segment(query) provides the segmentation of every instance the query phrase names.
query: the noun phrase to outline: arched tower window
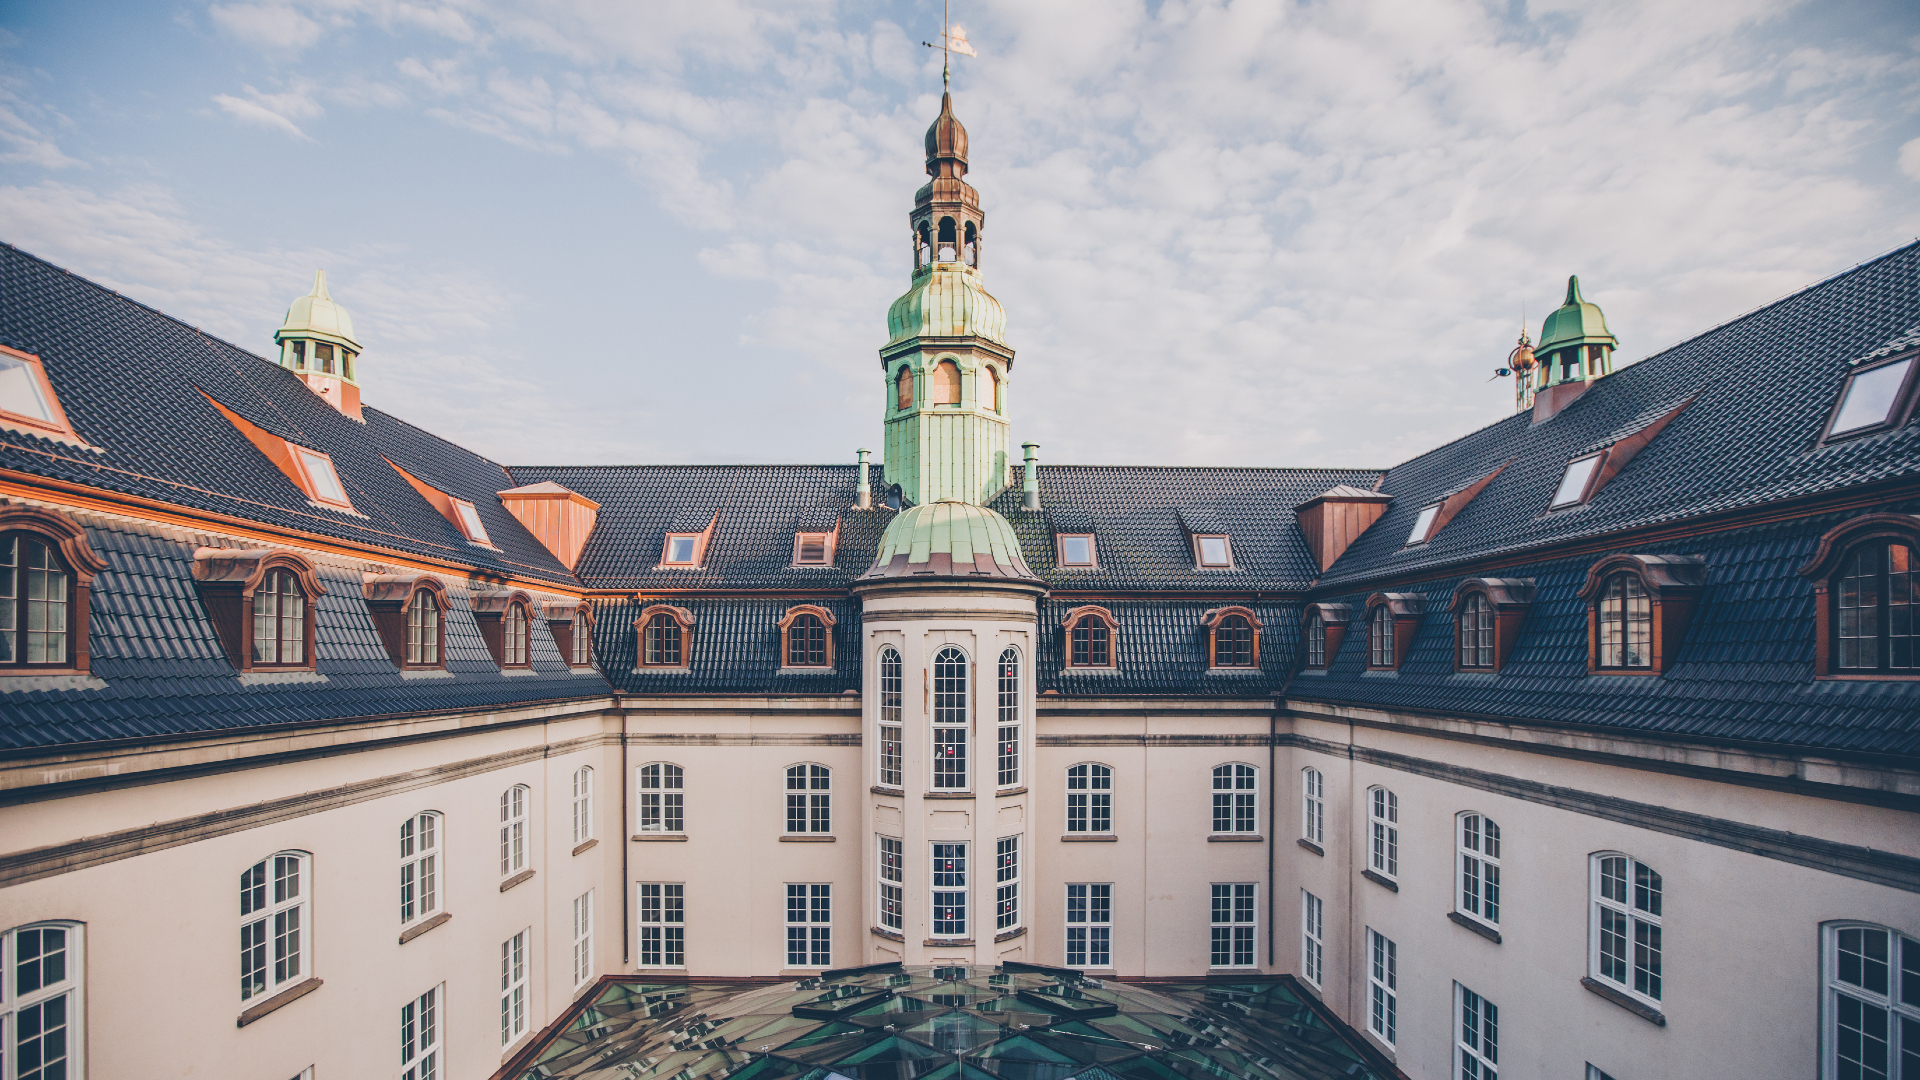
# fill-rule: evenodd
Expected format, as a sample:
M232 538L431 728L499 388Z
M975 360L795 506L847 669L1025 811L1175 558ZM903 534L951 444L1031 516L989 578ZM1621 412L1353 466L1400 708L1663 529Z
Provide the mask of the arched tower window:
M978 237L975 225L971 222L967 222L964 229L964 261L967 266L978 267Z
M937 261L942 262L951 262L955 260L957 239L956 225L954 219L950 217L943 217L940 221L938 239L939 243Z
M931 244L931 231L929 223L922 221L919 226L916 238L916 268L925 268L930 264L932 251Z
M896 379L896 408L900 411L904 411L912 407L914 400L914 377L910 364L901 364Z
M961 401L961 378L958 366L953 360L942 360L934 367L931 373L929 392L930 402L934 406L945 405L959 405Z
M998 673L998 717L997 782L999 787L1011 787L1020 783L1020 729L1021 715L1019 653L1010 646L1001 654Z
M967 744L969 724L969 667L967 657L956 647L946 646L936 654L933 664L933 788L937 790L966 790L969 786Z
M997 371L989 365L986 370L990 409L997 413L1002 411L1001 388L1001 378Z
M885 787L902 787L902 714L903 674L900 654L891 646L881 649L879 661L879 757L878 782Z

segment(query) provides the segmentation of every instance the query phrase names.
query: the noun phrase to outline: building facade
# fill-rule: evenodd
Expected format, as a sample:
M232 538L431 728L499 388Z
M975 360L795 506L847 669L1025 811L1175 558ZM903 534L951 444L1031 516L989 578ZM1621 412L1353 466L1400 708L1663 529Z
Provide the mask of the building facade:
M945 99L909 221L913 271L880 351L884 464L507 468L361 403L360 341L321 277L292 307L268 360L8 247L0 257L0 1080L166 1076L520 1076L551 1025L603 977L798 978L875 963L987 969L1013 961L1117 979L1290 976L1406 1076L1920 1076L1920 430L1909 424L1920 380L1920 244L1896 251L1617 371L1613 331L1579 287L1513 355L1519 412L1436 450L1384 470L1050 466L1012 438L1014 361L1004 308L984 289L984 210L967 174L967 135Z

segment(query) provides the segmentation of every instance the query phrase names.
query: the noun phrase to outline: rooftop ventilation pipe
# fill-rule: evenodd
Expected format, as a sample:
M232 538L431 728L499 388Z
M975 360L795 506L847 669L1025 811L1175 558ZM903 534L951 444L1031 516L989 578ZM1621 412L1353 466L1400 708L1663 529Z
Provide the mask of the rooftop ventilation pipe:
M1022 509L1034 511L1041 509L1037 479L1037 451L1040 444L1033 442L1022 443L1024 454L1024 466L1022 487L1023 491Z
M858 464L858 480L856 508L864 510L872 509L872 496L869 478L869 460L870 450L863 448L856 450Z

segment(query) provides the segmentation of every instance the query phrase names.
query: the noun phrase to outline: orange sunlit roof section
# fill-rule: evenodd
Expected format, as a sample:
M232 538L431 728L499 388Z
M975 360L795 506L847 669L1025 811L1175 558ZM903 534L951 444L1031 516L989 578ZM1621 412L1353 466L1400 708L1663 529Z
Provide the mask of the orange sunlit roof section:
M460 531L465 538L472 543L493 547L486 529L473 502L452 496L416 477L390 459L386 459L399 475L409 483L423 498Z
M293 443L250 422L208 395L201 393L236 429L251 442L315 505L357 514L328 453Z
M48 379L38 356L0 345L0 427L93 449L75 433Z

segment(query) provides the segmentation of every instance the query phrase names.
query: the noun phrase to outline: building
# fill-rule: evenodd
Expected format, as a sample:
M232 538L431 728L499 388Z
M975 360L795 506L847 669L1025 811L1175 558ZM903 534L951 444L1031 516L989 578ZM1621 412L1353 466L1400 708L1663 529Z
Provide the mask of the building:
M1514 357L1520 412L1410 461L1380 470L1100 467L1040 464L1032 443L1013 457L1014 350L983 276L985 218L950 99L927 135L928 175L909 216L913 273L881 348L885 464L506 468L361 403L360 342L322 277L291 309L267 360L9 247L0 250L0 923L5 1079L154 1075L476 1077L528 1069L550 1024L614 978L800 978L877 963L983 972L1008 963L1077 969L1093 979L1291 977L1380 1067L1413 1076L1920 1076L1920 654L1920 430L1911 425L1920 355L1920 244L1900 249L1615 372L1613 331L1577 288Z

